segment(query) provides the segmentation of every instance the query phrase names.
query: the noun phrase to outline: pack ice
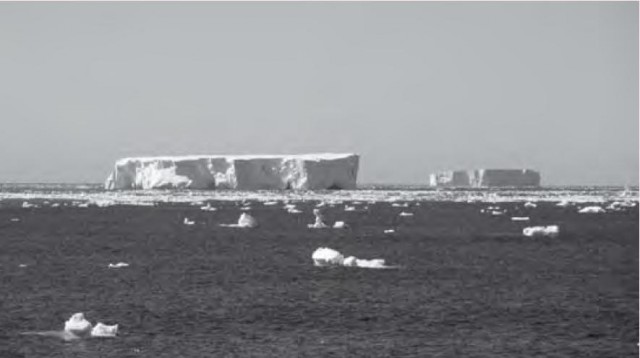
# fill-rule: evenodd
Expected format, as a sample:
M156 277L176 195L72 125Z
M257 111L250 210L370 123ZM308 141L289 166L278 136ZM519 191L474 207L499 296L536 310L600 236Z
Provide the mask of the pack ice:
M359 156L355 154L339 154L326 153L322 154L286 155L213 155L170 157L123 158L117 161L113 171L106 180L105 188L109 190L120 189L227 189L250 190L278 190L285 189L308 190L335 189L355 189L359 162Z

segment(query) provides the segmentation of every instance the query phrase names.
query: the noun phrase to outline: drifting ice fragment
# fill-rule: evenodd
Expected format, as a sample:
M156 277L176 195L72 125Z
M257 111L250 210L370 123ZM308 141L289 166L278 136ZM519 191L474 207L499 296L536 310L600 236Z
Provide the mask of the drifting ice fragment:
M324 218L322 214L319 209L314 209L313 212L315 216L315 223L313 224L308 224L308 228L313 228L320 229L329 227L324 223Z
M529 217L512 217L511 220L514 221L528 221L530 220Z
M18 218L13 218L9 220L12 222L18 222L21 220Z
M202 206L200 209L204 211L214 211L218 210L216 208L211 206L208 202L206 206Z
M542 226L528 227L523 229L523 235L530 237L540 237L542 236L555 237L559 235L559 227L556 225L552 225L548 226Z
M353 206L351 206L345 205L344 211L356 211L356 208Z
M341 266L350 267L373 268L392 268L385 265L385 259L376 259L368 260L362 259L352 256L345 258L340 252L329 248L323 247L315 250L311 257L315 266Z
M90 322L86 320L83 313L76 313L71 316L71 318L65 322L64 329L65 331L81 337L87 335L91 332L92 326Z
M336 221L333 226L333 228L340 229L346 228L348 226L342 221Z
M120 268L127 267L130 265L127 263L123 262L119 262L115 264L110 263L108 264L108 268L116 268L114 269Z
M94 337L115 337L117 334L118 328L118 324L114 325L106 325L102 323L98 322L93 328L91 332L91 336Z
M524 205L525 208L536 208L537 206L537 204L530 202L526 202Z
M195 223L195 221L192 221L187 218L184 218L184 222L183 220L184 225L194 225Z
M383 233L388 234L395 233L395 230L393 229L388 229L383 231L385 232Z
M402 212L398 215L401 216L406 217L415 215L412 213L406 212Z
M604 213L605 211L606 210L599 206L587 206L589 207L585 207L579 210L578 213Z
M312 255L312 259L315 266L339 266L343 265L344 259L343 255L337 251L326 247L322 247L315 250Z
M571 205L571 203L567 200L563 200L559 202L556 205L556 206L561 207L566 207Z
M258 226L258 224L257 220L247 213L242 213L239 218L237 224L220 224L220 226L227 227L248 228L254 228Z

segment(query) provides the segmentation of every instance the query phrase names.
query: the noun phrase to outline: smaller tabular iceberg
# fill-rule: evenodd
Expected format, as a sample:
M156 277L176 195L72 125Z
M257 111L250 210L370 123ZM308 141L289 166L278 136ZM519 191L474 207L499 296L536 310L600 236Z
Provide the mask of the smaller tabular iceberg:
M535 187L540 186L540 173L529 169L478 169L476 170L466 170L446 171L435 173L430 175L430 185L436 187L471 187L475 188L486 187Z

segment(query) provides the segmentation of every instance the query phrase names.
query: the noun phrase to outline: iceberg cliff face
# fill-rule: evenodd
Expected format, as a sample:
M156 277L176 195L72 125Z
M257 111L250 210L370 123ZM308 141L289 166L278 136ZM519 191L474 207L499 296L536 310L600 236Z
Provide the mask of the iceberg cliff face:
M457 171L447 171L431 174L430 179L430 185L440 187L535 187L540 186L540 174L535 171L527 169L477 169L479 170Z
M291 189L302 190L337 189L355 189L359 162L359 156L354 154L310 154L306 155L259 155L213 156L123 158L117 161L114 170L105 181L105 188L110 190L117 189L223 189L256 190Z

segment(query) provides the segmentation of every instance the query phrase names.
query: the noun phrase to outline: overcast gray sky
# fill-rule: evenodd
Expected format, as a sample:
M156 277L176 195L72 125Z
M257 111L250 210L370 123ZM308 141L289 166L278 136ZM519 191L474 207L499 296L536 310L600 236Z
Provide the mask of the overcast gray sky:
M542 171L543 184L582 184L611 185L638 184L638 2L522 2L294 3L145 3L0 3L0 182L103 182L117 157L141 155L354 152L361 154L359 183L427 183L429 172L442 169L527 167Z

